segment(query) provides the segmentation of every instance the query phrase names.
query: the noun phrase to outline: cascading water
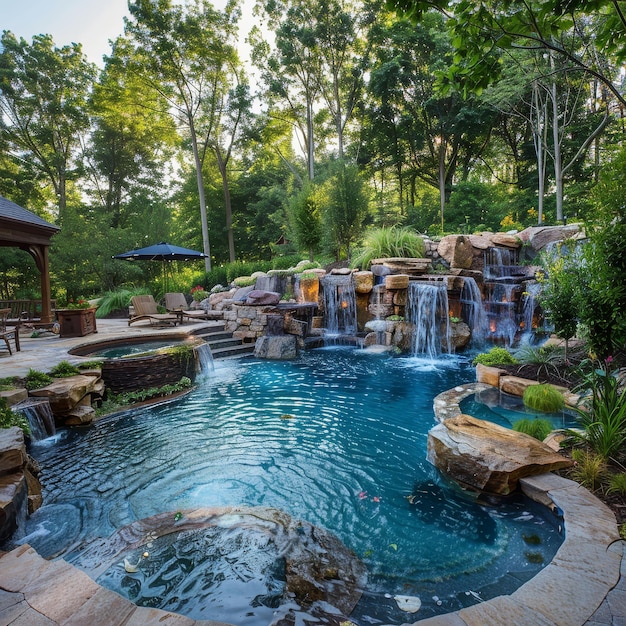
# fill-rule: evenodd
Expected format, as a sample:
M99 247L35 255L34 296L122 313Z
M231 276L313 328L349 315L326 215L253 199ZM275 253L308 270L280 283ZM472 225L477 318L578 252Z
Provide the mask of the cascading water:
M41 441L56 434L56 428L53 414L48 400L37 398L29 398L13 406L12 409L15 413L20 413L27 419L30 429L30 437L32 441Z
M516 315L516 305L521 288L518 272L520 268L516 264L518 251L492 247L484 251L484 287L485 297L484 301L488 327L488 338L492 341L509 347L513 344L519 328L519 322Z
M522 295L523 295L522 321L520 325L523 331L521 342L529 342L533 334L535 313L537 307L536 302L536 298L541 290L541 284L536 281L528 281L525 285L525 290Z
M441 280L439 281L413 281L409 283L408 293L407 314L408 321L415 326L412 345L412 355L425 354L432 359L441 354L451 352L451 343L448 304L447 281Z
M204 343L195 347L194 350L196 361L196 368L200 376L205 376L214 371L214 362L212 352L209 343Z
M464 283L460 295L460 301L462 306L463 318L470 328L472 335L472 344L474 348L479 348L484 344L488 329L488 321L484 306L480 289L474 278L470 277L463 277Z
M355 336L357 332L356 301L355 287L352 275L334 275L330 274L322 278L321 283L323 291L325 337L350 336Z

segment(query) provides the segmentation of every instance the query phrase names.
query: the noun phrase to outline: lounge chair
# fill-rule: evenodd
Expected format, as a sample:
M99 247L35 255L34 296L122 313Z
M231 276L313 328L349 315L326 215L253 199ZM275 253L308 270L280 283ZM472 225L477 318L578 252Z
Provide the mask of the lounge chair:
M7 327L7 321L11 312L11 308L5 308L0 310L0 340L3 340L9 352L9 356L13 354L11 347L10 340L13 339L15 344L16 351L20 351L19 330L19 323L13 327Z
M159 313L156 303L152 295L141 295L131 297L131 302L134 312L128 323L129 325L137 321L148 320L151 324L160 325L172 324L175 325L182 320L181 316L170 313Z
M181 322L184 317L191 320L201 320L218 319L223 317L223 313L216 311L206 311L202 309L189 310L187 302L183 293L165 293L165 307L168 312L175 313L180 316Z

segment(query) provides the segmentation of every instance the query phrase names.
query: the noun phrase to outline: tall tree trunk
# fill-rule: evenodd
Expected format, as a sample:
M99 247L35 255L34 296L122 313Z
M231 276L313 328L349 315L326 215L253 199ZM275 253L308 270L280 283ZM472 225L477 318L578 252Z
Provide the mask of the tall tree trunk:
M314 180L314 139L313 116L313 104L309 99L307 102L307 148L309 180Z
M444 228L444 212L446 200L445 190L446 184L445 157L447 145L446 139L442 136L441 137L439 152L439 170L438 175L440 198L440 208L441 228L443 234Z
M232 224L232 208L230 192L228 182L226 162L223 157L221 149L217 145L215 149L218 165L222 180L226 218L226 226L229 251L229 260L231 263L235 262L235 252L233 231Z
M205 259L205 268L206 272L211 272L211 263L210 246L208 228L205 193L202 171L202 161L200 157L195 129L191 116L189 119L189 128L191 136L192 146L196 170L197 183L199 198L203 245L203 251L207 256Z
M557 96L558 96L556 81L552 79L551 88L552 112L553 129L554 155L555 189L556 193L556 217L557 221L563 220L563 172L561 148L560 133L560 126L558 104ZM554 54L550 50L550 65L553 72L555 71Z

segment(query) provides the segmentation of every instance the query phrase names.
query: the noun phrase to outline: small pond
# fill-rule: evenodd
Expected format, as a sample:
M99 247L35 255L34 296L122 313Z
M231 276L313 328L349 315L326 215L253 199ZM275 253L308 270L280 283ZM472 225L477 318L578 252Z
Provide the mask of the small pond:
M512 428L515 422L524 419L542 419L550 421L554 429L560 429L575 428L580 426L575 414L567 409L552 413L546 413L534 410L524 405L521 397L503 393L498 389L494 387L478 392L462 400L459 405L462 413L468 414L480 419L487 420L508 428Z
M269 507L331 532L367 566L368 581L350 619L356 624L402 624L460 608L516 589L549 562L562 542L560 520L525 498L503 504L477 501L474 496L446 482L426 460L427 431L434 425L433 398L440 392L474 380L475 370L463 358L451 357L435 361L372 354L352 348L311 350L290 363L253 360L217 361L214 371L190 394L170 404L133 410L100 420L88 428L61 432L56 438L32 445L31 452L42 468L44 506L27 520L22 538L45 557L60 556L98 577L86 556L91 544L125 526L162 513L223 506ZM255 557L243 548L238 532L221 537L183 533L154 542L155 556L133 573L126 572L121 556L102 576L101 582L143 604L178 611L196 619L214 619L244 626L266 626L281 600L281 568L271 550ZM414 616L401 611L393 597L397 595L420 597L422 608ZM266 539L253 537L248 540L262 548ZM143 547L126 557L136 561ZM201 592L202 606L191 599Z

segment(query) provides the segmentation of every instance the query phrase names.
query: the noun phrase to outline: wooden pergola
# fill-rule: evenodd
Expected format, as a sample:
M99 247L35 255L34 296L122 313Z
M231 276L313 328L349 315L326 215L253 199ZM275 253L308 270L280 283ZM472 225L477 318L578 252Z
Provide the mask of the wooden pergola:
M41 322L46 324L53 322L53 313L51 309L51 295L49 269L48 252L52 236L61 229L49 223L30 211L1 196L0 197L0 247L16 247L29 253L34 259L40 274L42 308L41 313Z

